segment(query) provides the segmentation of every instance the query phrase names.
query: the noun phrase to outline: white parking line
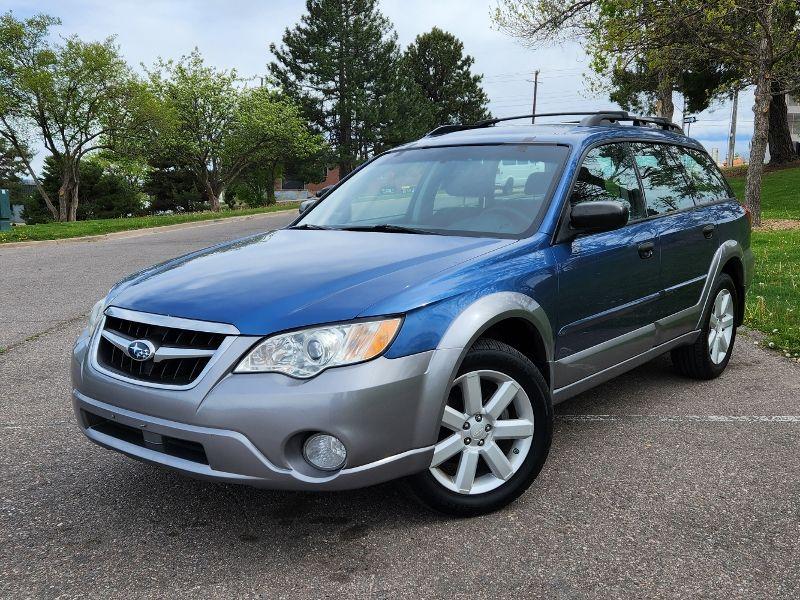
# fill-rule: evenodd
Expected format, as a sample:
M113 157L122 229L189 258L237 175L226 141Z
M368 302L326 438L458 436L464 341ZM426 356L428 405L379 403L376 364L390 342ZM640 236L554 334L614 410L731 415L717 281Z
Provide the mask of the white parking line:
M556 420L577 422L628 421L680 422L727 423L800 423L800 415L767 415L763 416L755 415L643 415L639 414L623 415L594 415L566 414L554 416Z

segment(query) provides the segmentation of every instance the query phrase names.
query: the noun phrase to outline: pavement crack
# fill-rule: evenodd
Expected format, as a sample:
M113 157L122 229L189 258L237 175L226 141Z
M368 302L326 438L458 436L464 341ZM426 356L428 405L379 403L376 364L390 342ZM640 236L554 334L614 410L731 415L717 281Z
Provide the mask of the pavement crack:
M59 321L53 325L41 331L35 333L21 340L11 343L4 347L0 347L0 356L8 354L9 352L26 344L35 341L44 336L58 331L88 318L88 312L65 320Z

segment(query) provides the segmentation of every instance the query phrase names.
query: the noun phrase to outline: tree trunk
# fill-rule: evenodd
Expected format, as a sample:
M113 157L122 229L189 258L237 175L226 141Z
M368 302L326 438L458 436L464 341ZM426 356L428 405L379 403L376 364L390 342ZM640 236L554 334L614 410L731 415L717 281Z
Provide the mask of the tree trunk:
M656 91L655 111L657 116L666 118L672 122L674 112L674 105L672 96L674 85L674 80L667 72L661 71L658 74L658 88Z
M218 212L220 209L220 193L224 193L224 186L214 186L206 170L204 170L201 180L201 189L205 189L205 195L213 212Z
M74 159L65 157L63 161L61 184L58 193L58 201L59 205L58 218L60 222L72 221L76 220L78 202L79 180L79 170L78 161Z
M768 137L771 75L770 68L772 62L771 57L771 48L766 35L764 34L761 41L758 74L756 81L754 112L754 131L751 146L745 186L745 205L751 212L753 226L761 226L761 186L764 162Z
M277 165L274 161L273 163L271 163L268 171L269 175L266 187L266 205L269 206L275 204L275 182L277 174Z
M207 191L208 201L209 199L210 207L211 211L215 212L219 212L220 208L220 197L216 194L214 190L209 187Z
M795 152L788 121L788 115L786 95L780 92L780 85L779 81L773 81L771 87L771 96L769 110L768 142L770 157L770 164L778 164L790 162L798 159L797 153Z
M75 185L73 188L72 193L72 197L70 201L69 209L68 214L68 221L73 222L77 221L78 196L79 188L79 182L77 179Z

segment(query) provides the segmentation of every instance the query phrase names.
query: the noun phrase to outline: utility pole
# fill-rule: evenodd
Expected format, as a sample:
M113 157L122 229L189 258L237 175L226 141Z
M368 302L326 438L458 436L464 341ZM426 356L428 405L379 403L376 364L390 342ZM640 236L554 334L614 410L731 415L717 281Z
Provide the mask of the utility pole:
M738 102L738 90L735 90L733 96L733 100L731 121L728 142L728 148L727 167L733 167L735 144L736 126Z
M532 107L532 114L535 115L536 113L537 98L538 88L538 77L540 72L537 68L534 73L534 87ZM531 124L535 124L535 116L532 116Z

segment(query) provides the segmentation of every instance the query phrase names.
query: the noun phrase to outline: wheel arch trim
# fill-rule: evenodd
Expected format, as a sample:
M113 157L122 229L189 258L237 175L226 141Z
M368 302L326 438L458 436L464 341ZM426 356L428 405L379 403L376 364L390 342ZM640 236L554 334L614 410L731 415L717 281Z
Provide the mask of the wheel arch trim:
M470 348L491 326L509 318L523 318L535 327L542 339L545 350L548 370L552 370L553 341L551 325L545 311L540 304L527 295L517 292L498 292L484 296L467 306L452 322L441 339L427 369L425 381L426 413L420 420L420 425L427 428L422 438L426 444L435 444L450 385Z
M437 349L463 349L464 353L492 326L506 319L521 318L529 322L539 334L543 343L548 364L553 360L553 336L550 321L545 311L538 302L526 295L518 292L497 292L478 299L463 310L453 321L440 340Z

